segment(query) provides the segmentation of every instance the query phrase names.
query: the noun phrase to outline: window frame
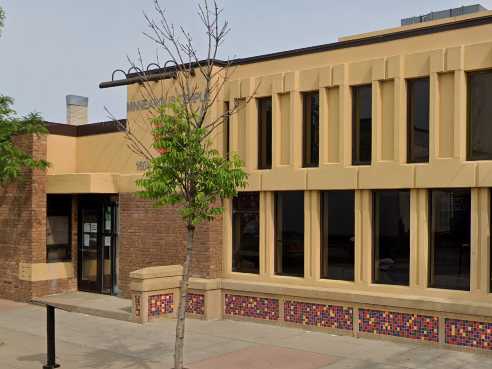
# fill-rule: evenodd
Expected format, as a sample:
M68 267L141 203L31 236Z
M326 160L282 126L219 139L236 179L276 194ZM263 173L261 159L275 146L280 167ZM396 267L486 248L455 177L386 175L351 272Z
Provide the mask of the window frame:
M272 169L273 149L273 100L271 96L261 97L256 99L257 104L258 122L258 161L257 166L259 170L265 170ZM268 118L263 122L263 116L265 112L265 103L269 103L270 111L270 121L268 125Z
M305 257L306 259L305 250L305 243L304 239L306 230L304 217L305 215L305 204L304 191L300 190L296 190L292 191L275 191L274 194L274 260L274 275L284 277L305 278ZM279 262L283 264L283 258L279 261L278 255L279 253L279 240L278 233L279 222L278 195L288 193L294 193L297 192L302 194L303 211L302 214L302 226L303 230L302 249L303 260L302 267L302 274L292 274L284 272L282 266L282 272L279 272L278 266ZM284 251L283 248L283 242L282 245L282 251ZM283 228L282 231L283 234Z
M430 77L426 76L422 77L406 79L406 90L407 98L406 96L407 110L406 114L407 124L407 163L413 164L424 163L429 163L430 151L430 144L431 146L430 137ZM415 129L412 120L412 98L411 89L415 82L425 81L423 80L427 81L428 87L428 91L429 99L428 103L427 128L428 142L427 153L427 157L424 159L415 159L413 153L414 155L415 150L413 150L414 137L414 133Z
M241 191L236 198L245 193L253 193L257 195L258 205L257 211L256 211L258 218L258 267L257 271L246 271L235 268L235 258L234 254L235 246L234 218L236 214L253 213L253 211L249 210L235 210L234 203L235 198L231 199L231 272L236 273L248 274L253 275L259 275L260 271L261 245L261 237L260 233L261 219L260 221L261 214L260 210L261 206L261 197L259 191Z
M371 165L373 160L372 153L373 141L372 143L373 121L372 113L373 97L373 93L372 84L367 84L355 85L351 86L352 116L352 138L351 142L352 146L352 165L355 166ZM358 118L360 115L358 107L358 102L357 98L359 95L359 90L362 88L369 88L371 92L371 128L370 157L369 161L360 160L360 118ZM356 154L359 152L359 155Z
M48 240L46 237L46 263L72 262L73 258L73 246L72 244L73 240L72 233L73 227L72 223L73 219L73 211L74 207L72 201L71 195L47 194L46 197L46 236L47 238L48 226L48 218L51 216L63 216L68 218L68 239L66 247L67 253L67 257L57 258L49 258L49 254L48 249L51 245L48 245ZM48 200L49 202L49 198L56 199L54 198L62 199L60 201L67 201L68 206L65 213L60 215L56 214L57 215L50 214Z
M472 212L472 193L471 188L463 188L432 188L427 191L427 206L428 220L427 224L428 236L428 270L427 287L434 289L441 289L449 291L467 292L471 292L471 279L472 275L471 264L472 252L471 248L472 238L472 227L471 223L473 215ZM468 191L469 198L470 216L468 222L470 236L469 240L470 246L470 251L469 258L470 262L468 268L468 289L449 288L440 286L436 286L435 282L433 282L434 277L433 272L435 268L433 264L435 257L435 252L433 231L432 229L433 223L432 192L435 191L441 191L445 192L460 191Z
M356 215L355 202L356 195L355 190L349 189L345 190L324 190L320 191L320 258L319 262L320 270L320 279L325 280L355 282L355 233L356 229L355 222ZM335 278L330 274L329 255L329 224L330 220L325 218L326 212L325 210L330 201L325 197L330 193L336 194L341 192L351 193L352 197L352 213L353 237L352 248L353 246L352 255L352 274L351 278ZM324 264L326 261L326 269L325 271Z
M223 148L224 158L228 160L230 157L230 105L229 101L224 101L224 105L223 130Z
M381 285L410 287L411 261L411 189L384 189L380 190L374 190L371 194L372 202L371 206L372 210L372 233L371 262L372 266L371 275L371 284ZM377 227L379 223L376 218L378 214L376 212L376 199L377 195L384 192L397 192L399 193L404 192L408 193L408 219L409 223L408 246L408 278L404 284L400 283L387 283L380 280L376 280L376 253Z
M312 168L319 167L319 149L320 143L319 138L320 120L319 113L320 101L319 90L313 90L315 91L303 92L302 95L302 168ZM317 123L313 126L313 122L312 115L313 117L312 98L316 95L318 104L317 111L318 112ZM308 125L310 134L309 141L311 145L308 145L308 141L307 131ZM308 156L312 158L308 161ZM308 100L309 102L309 111L308 108ZM313 133L313 129L314 127L314 136ZM311 157L315 155L315 158ZM313 145L313 140L314 142L314 148ZM309 146L309 153L308 151L308 147Z
M466 151L466 161L483 161L492 160L492 153L490 158L479 158L473 157L472 152L472 134L471 126L472 122L471 99L471 78L475 75L481 75L492 74L492 68L488 68L488 69L469 71L466 72L466 95L467 93L466 102L467 105L466 110L466 142L467 146Z

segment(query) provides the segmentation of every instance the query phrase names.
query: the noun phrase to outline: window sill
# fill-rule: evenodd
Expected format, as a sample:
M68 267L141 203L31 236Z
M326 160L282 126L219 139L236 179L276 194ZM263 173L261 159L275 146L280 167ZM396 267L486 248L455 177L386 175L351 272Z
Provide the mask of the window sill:
M222 289L242 292L283 296L287 296L317 300L336 301L347 304L359 304L390 307L397 309L408 309L451 313L477 316L492 317L492 300L481 296L481 301L470 301L471 293L464 291L435 290L431 289L422 289L422 294L418 294L414 288L402 286L393 286L395 291L389 292L377 291L377 287L370 290L361 290L349 283L346 288L342 288L299 285L291 285L284 283L295 278L287 278L282 281L266 282L225 279L221 280ZM427 293L431 292L432 296ZM442 295L442 297L435 296Z

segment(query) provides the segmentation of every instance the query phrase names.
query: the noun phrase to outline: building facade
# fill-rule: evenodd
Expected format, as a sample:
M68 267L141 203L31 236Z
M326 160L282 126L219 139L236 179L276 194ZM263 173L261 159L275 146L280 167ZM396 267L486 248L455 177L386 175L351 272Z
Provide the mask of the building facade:
M199 228L193 264L193 276L218 281L223 316L312 327L350 333L404 337L429 342L483 349L492 348L492 278L490 249L492 161L492 12L483 12L403 26L397 28L342 38L336 43L232 61L233 79L226 83L221 101L216 101L211 114L219 114L233 106L242 106L211 139L221 152L238 152L249 175L247 187L234 199L224 200L225 212L221 218ZM141 84L128 82L128 115L126 121L84 125L84 100L69 98L68 124L49 124L50 135L26 144L53 164L46 174L31 173L25 190L12 188L5 192L0 215L6 224L13 224L11 208L20 209L14 200L25 204L28 214L20 217L32 232L4 235L4 258L9 271L3 278L3 296L24 300L36 295L77 289L129 296L129 272L146 266L178 264L183 260L184 228L173 208L156 208L136 195L135 179L140 178L147 164L128 147L127 132L130 128L144 142L151 143L149 120L153 110L145 91L173 91L172 79Z

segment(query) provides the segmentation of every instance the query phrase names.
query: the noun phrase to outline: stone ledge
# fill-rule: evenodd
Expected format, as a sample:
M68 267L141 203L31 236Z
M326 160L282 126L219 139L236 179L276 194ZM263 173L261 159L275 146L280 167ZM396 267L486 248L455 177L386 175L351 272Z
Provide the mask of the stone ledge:
M74 270L72 262L58 262L54 263L19 263L18 276L20 280L33 282L44 281L56 280L61 279L67 279L74 278Z
M221 289L238 292L245 292L283 296L288 296L337 302L341 304L360 304L409 309L421 311L431 311L440 313L469 315L470 316L492 317L492 303L486 303L472 302L465 299L458 300L439 298L433 298L425 296L415 295L407 295L403 296L395 294L383 293L377 293L365 291L353 291L320 287L292 286L281 284L242 281L226 279L220 280Z
M180 278L183 274L183 269L181 265L170 265L166 266L159 266L143 268L130 273L130 279L139 279L143 280L147 279L160 278L174 277L179 276Z

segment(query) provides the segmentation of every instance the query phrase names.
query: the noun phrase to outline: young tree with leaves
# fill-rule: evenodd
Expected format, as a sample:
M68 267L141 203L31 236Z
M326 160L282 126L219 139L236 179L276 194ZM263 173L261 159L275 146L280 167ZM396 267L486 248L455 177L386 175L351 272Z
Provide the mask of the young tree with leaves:
M159 114L152 119L154 138L153 148L161 153L150 161L150 166L142 179L138 181L138 185L144 189L139 193L143 198L152 199L157 206L170 205L178 205L180 215L186 225L187 237L185 259L183 266L183 276L180 286L180 295L177 318L175 349L175 369L183 369L183 358L186 306L186 302L191 266L193 243L196 226L204 222L211 221L223 211L220 200L236 196L238 188L244 187L246 180L246 173L241 169L242 164L237 155L233 155L231 159L227 160L216 150L212 148L208 136L209 132L204 128L194 126L190 119L182 102L176 102L166 106L162 106Z
M140 51L138 64L130 60L132 74L126 77L138 82L141 98L149 103L153 137L152 147L147 146L129 121L127 128L128 147L149 162L149 167L137 184L141 189L140 196L152 200L158 206L176 205L187 230L186 249L177 315L174 369L183 369L183 359L187 293L190 275L195 231L199 224L211 221L223 212L222 200L236 196L238 190L246 185L247 176L237 154L223 155L213 148L212 140L223 124L227 120L250 102L256 90L240 104L233 104L225 111L216 108L221 100L223 89L235 70L229 61L216 61L220 47L229 31L228 22L222 19L222 10L214 0L201 0L198 6L198 15L204 29L206 50L204 57L200 60L191 35L181 27L174 27L158 0L154 0L155 18L145 14L149 31L144 34L155 43L168 59L163 68L151 71L144 67ZM171 95L174 102L162 105L162 101L168 101ZM160 65L158 60L150 65Z
M12 107L13 103L13 99L7 96L0 95L0 188L20 179L26 169L43 169L47 168L48 164L45 160L36 160L28 153L18 146L15 142L15 138L24 135L39 135L48 133L39 114L31 113L24 117L18 117ZM3 9L0 6L0 35L3 28L3 23L5 18Z

